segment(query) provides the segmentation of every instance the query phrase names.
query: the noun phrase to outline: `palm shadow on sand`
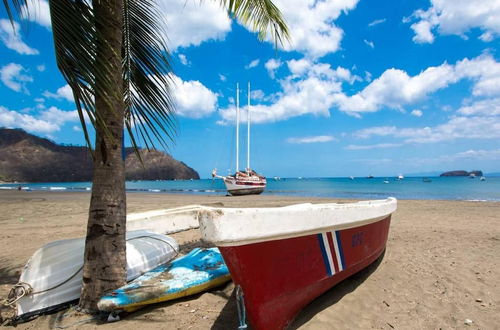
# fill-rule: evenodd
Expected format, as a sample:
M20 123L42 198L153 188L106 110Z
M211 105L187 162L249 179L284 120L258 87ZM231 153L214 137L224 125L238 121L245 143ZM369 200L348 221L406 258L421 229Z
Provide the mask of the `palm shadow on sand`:
M344 280L314 300L301 311L287 329L297 329L312 319L315 315L340 301L346 295L352 292L368 278L378 267L384 258L385 250L380 257L364 269ZM239 328L238 316L234 289L231 295L211 329L213 330L234 329Z

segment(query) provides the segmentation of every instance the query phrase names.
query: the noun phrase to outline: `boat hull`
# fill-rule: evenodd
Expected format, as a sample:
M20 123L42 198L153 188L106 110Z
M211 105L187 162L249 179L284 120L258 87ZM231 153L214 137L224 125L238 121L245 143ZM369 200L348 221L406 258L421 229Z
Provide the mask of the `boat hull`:
M266 182L261 180L257 181L255 180L249 181L251 180L236 180L233 178L226 178L224 181L228 193L234 196L249 195L256 194L260 194L264 191L266 186Z
M377 259L385 249L391 217L389 214L382 219L365 225L339 230L326 231L322 233L242 245L219 247L235 284L240 286L243 292L247 315L253 329L281 329L286 327L303 307L320 295L348 277L366 267Z
M79 299L81 290L85 238L72 239L55 241L47 244L35 252L26 265L18 281L25 290L20 288L14 289L15 294L20 297L16 303L18 321L26 320L43 313L54 311L69 303ZM128 232L126 237L127 269L127 281L133 280L145 272L171 260L177 255L179 250L177 242L171 237L140 230Z

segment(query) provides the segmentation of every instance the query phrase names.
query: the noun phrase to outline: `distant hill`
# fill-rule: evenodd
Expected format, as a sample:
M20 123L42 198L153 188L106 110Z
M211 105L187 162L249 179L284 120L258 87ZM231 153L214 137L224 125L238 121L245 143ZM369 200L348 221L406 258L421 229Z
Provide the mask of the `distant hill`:
M479 170L476 170L469 172L462 170L456 170L454 171L450 171L440 174L440 176L468 176L472 175L477 176L483 176L483 172Z
M90 154L87 147L58 145L49 140L32 135L20 129L8 129L0 128L0 181L37 182L52 182L91 181L92 167ZM158 151L140 150L144 161L144 167L139 162L132 148L126 148L126 158L125 163L127 180L161 180L184 179L199 179L199 174L194 170L182 162L176 160L168 154Z

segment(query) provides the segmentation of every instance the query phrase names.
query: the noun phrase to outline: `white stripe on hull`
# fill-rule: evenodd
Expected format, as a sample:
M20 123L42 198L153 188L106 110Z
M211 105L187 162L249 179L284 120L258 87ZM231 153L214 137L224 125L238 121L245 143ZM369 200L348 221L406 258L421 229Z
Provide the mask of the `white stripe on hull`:
M331 275L335 274L335 269L329 244L328 239L327 233L322 233L323 242L325 249L330 268Z
M334 248L337 262L339 268L339 272L343 270L342 260L340 256L338 242L337 238L336 233L335 231L332 231L332 235Z

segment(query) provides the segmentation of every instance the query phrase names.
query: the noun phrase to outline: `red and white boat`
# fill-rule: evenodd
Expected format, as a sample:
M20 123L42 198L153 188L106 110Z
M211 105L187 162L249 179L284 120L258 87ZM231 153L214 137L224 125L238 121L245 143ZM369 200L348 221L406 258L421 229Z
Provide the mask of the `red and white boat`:
M229 194L234 195L241 195L260 194L265 190L267 182L265 177L260 175L251 169L250 164L250 125L251 121L250 110L250 82L248 85L248 96L247 119L247 166L245 171L239 171L239 86L237 83L236 104L236 173L233 175L223 176L217 175L217 171L215 168L212 172L212 178L222 178Z
M393 197L384 200L366 201L342 204L301 204L277 208L207 208L200 212L200 227L204 240L211 242L218 246L229 269L237 291L241 291L247 315L253 329L282 329L288 326L300 310L314 299L346 278L366 267L377 259L385 249L392 213L396 210L397 202Z
M244 172L238 172L234 175L222 177L215 174L214 177L218 177L222 178L225 184L227 191L232 195L241 195L260 194L265 190L266 186L266 178L262 176L251 170L248 170Z

